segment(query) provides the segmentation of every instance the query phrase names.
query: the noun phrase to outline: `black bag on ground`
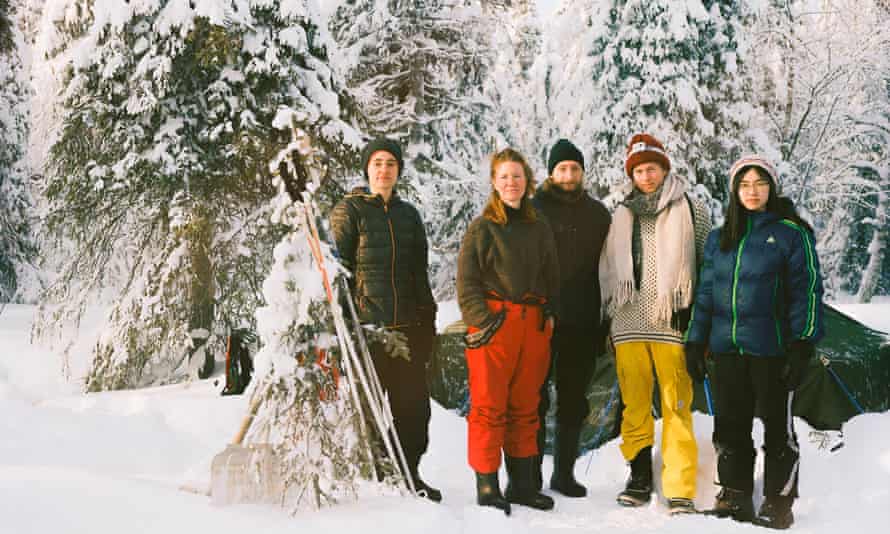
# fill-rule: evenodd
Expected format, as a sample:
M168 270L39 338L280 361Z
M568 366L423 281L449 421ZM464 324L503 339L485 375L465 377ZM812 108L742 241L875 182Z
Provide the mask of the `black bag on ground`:
M256 341L256 336L251 332L245 329L234 329L227 338L227 349L225 362L226 380L222 395L235 395L243 393L251 379L253 371L253 364L249 350L249 346Z

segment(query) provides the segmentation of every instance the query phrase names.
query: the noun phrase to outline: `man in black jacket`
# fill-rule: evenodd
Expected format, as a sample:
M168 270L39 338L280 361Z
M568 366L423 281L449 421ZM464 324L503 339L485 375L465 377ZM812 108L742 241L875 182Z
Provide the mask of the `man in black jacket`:
M550 376L555 380L557 408L556 413L557 424L554 445L554 468L550 483L550 488L570 497L584 497L587 489L575 480L573 472L578 452L580 429L589 412L586 391L594 370L596 356L602 351L606 332L601 323L598 269L600 254L611 220L609 213L601 202L590 197L583 189L584 158L579 149L568 140L561 139L552 147L548 160L548 177L534 197L535 205L547 218L554 233L560 270L560 308L551 346L553 363ZM539 450L543 450L546 429L543 419L549 407L549 379L542 388L539 412L541 423L538 436Z
M430 414L430 398L425 375L425 366L431 353L435 331L436 304L433 298L428 275L428 246L425 232L418 210L397 195L395 186L403 168L402 152L398 144L391 140L380 138L368 144L362 152L363 171L369 188L356 188L335 206L331 215L331 226L342 264L353 273L352 286L358 315L361 322L378 325L407 339L408 355L402 350L392 350L380 343L372 343L370 348L376 370L388 395L397 434L404 450L411 477L417 490L436 502L441 501L441 493L421 480L418 473L420 458L427 451Z

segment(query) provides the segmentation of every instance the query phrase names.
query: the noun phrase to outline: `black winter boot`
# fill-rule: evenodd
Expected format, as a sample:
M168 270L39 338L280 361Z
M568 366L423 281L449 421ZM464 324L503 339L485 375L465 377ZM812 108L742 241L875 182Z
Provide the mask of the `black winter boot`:
M697 513L693 500L688 498L677 497L675 498L667 498L669 513L671 515L692 514Z
M554 499L540 493L535 486L537 465L535 456L523 458L516 458L505 455L505 462L508 474L508 483L505 495L507 500L512 503L519 504L540 510L551 510L554 506Z
M713 509L706 511L706 515L713 515L719 517L728 517L741 522L751 522L754 518L754 510L752 496L750 492L723 487L717 495Z
M477 504L481 506L490 506L502 510L505 514L509 516L511 512L511 508L510 504L503 496L500 489L497 470L496 472L484 474L476 472L477 500Z
M625 488L617 497L617 502L623 506L638 507L647 504L651 499L653 475L652 468L651 445L640 450L634 459L630 462L631 472Z
M792 526L794 519L792 511L792 506L794 501L794 497L788 496L775 495L773 496L767 496L762 504L755 521L758 525L775 529L787 529Z
M556 433L556 440L554 448L554 468L550 483L550 488L566 496L578 498L587 496L587 492L585 487L577 482L574 476L574 468L578 453L578 443L580 432L579 427L559 426Z
M416 468L413 468L411 474L417 495L428 499L436 503L441 502L442 498L441 491L426 484L420 477Z

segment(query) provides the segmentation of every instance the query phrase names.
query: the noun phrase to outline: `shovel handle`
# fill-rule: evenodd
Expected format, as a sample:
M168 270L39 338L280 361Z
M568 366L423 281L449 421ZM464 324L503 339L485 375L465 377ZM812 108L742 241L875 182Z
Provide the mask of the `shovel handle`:
M263 395L258 394L253 396L246 415L243 419L239 428L232 442L235 445L240 445L244 439L245 436L250 427L262 401Z

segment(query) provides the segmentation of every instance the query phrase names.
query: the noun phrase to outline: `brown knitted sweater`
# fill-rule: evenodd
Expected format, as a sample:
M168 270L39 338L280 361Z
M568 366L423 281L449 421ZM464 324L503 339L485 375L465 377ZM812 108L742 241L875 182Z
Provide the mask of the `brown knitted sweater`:
M520 302L530 295L545 298L552 309L558 309L559 285L559 268L553 233L542 216L533 222L510 220L504 225L498 224L483 217L479 217L472 221L462 242L458 260L457 293L463 321L468 325L483 329L494 317L485 303L486 295L493 292L510 301Z

